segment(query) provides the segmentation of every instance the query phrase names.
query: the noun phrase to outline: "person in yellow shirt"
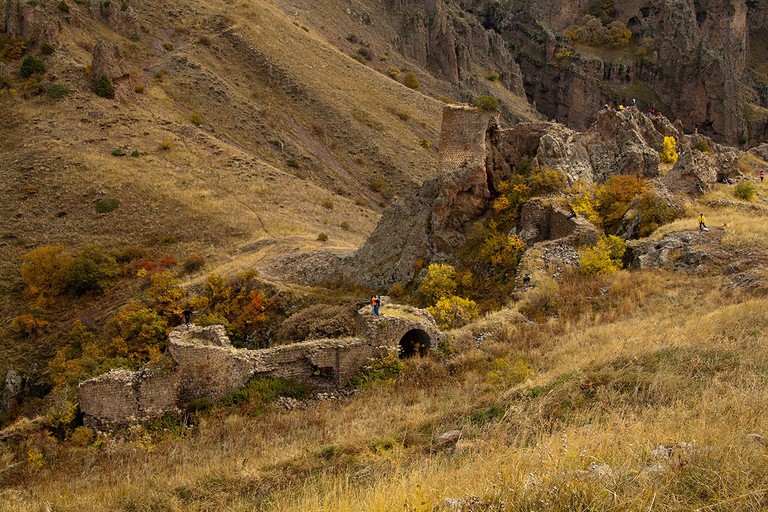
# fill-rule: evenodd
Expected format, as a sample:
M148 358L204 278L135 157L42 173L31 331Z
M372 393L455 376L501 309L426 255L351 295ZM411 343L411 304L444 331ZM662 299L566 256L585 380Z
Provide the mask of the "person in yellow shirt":
M705 223L706 222L703 213L700 213L699 218L698 216L699 226L700 231L708 230Z

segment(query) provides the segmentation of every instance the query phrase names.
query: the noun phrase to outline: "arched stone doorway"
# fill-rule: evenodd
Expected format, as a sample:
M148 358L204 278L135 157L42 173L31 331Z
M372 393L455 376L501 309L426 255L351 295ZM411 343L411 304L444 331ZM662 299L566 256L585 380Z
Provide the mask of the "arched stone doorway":
M420 329L411 329L403 335L399 343L400 353L400 358L409 358L417 355L421 356L425 356L428 354L431 344L431 338L426 332Z

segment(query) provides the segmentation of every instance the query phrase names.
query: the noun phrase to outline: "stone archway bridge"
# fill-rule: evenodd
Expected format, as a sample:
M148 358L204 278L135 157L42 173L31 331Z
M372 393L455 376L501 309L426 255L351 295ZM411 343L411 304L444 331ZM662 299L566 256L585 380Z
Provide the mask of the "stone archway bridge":
M397 352L402 357L424 355L438 344L442 335L430 314L425 310L383 302L380 318L373 315L368 305L358 311L361 336L341 339L318 339L260 350L237 349L233 347L223 327L219 325L206 327L192 326L188 330L182 325L169 334L167 357L163 363L148 364L137 371L116 369L79 384L79 401L85 424L105 428L150 421L167 413L180 414L193 399L206 398L215 401L234 391L242 389L253 376L281 377L308 384L320 389L331 389L343 386L370 358L390 352Z

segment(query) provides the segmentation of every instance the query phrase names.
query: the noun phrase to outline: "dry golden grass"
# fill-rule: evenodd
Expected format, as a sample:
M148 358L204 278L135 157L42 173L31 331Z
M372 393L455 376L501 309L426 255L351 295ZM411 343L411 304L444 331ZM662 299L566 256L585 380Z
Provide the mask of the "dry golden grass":
M768 493L768 453L764 446L744 436L754 433L765 435L768 422L768 389L765 384L768 361L768 298L724 289L719 277L694 278L662 272L621 273L593 278L568 273L562 283L558 317L539 324L526 323L513 309L483 319L496 332L477 348L469 341L444 364L430 358L410 361L397 384L371 386L343 403L327 403L296 412L272 412L261 418L243 417L240 413L219 409L206 416L182 438L152 434L138 428L98 449L63 446L42 469L23 461L20 469L1 475L1 510L39 510L42 503L54 510L328 510L432 510L446 499L476 499L484 510L516 509L525 510L762 510ZM509 386L490 385L489 377L496 359L521 356L534 371L533 379ZM463 435L452 453L430 451L435 435L458 428ZM0 460L12 465L20 453L6 446L0 454ZM661 444L673 450L670 457L652 453ZM37 442L31 437L19 449L22 454Z

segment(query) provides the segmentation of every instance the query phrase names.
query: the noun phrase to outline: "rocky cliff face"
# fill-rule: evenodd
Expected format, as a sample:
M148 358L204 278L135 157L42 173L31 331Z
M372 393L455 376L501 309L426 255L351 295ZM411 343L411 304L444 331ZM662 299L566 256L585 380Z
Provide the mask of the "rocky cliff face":
M614 175L628 174L643 178L659 177L659 150L665 135L673 134L681 139L682 155L698 154L681 158L684 163L664 182L683 190L690 185L685 173L697 168L701 153L690 149L690 140L664 118L651 119L634 108L617 111L606 109L598 113L598 120L586 132L577 132L556 123L520 123L509 129L500 128L497 114L464 107L446 107L441 134L440 175L424 183L416 193L387 207L375 231L358 252L334 259L331 265L318 270L315 262L311 280L352 282L375 288L388 288L397 283L411 283L425 263L451 260L455 251L463 245L474 225L485 218L497 193L499 183L511 177L521 165L548 167L561 171L569 181L602 182ZM559 247L571 247L569 254L576 254L575 248L595 241L600 231L583 219L573 217L552 202L533 199L523 210L518 233L529 244L558 240ZM702 192L712 185L719 175L705 170L696 178ZM712 156L712 166L719 165L722 159L738 162L737 154L716 146L723 153Z
M692 131L696 128L720 140L732 143L739 141L756 143L765 137L767 95L762 93L766 70L760 65L765 50L767 5L763 2L743 2L735 0L632 0L625 2L611 2L612 18L625 24L633 32L633 38L623 51L604 47L597 48L575 47L563 35L563 30L578 21L592 4L581 0L527 3L510 1L475 0L461 3L501 34L514 46L523 74L527 95L543 112L575 129L583 130L593 122L596 107L607 102L625 102L636 96L641 107L663 109L667 115L681 120L686 128ZM643 54L638 53L640 42L645 42Z
M402 28L394 44L404 56L413 60L442 78L451 82L465 82L472 85L478 82L477 65L500 72L499 80L511 91L521 97L525 94L521 71L500 34L483 27L479 20L453 3L442 0L391 0L390 8L402 17Z

